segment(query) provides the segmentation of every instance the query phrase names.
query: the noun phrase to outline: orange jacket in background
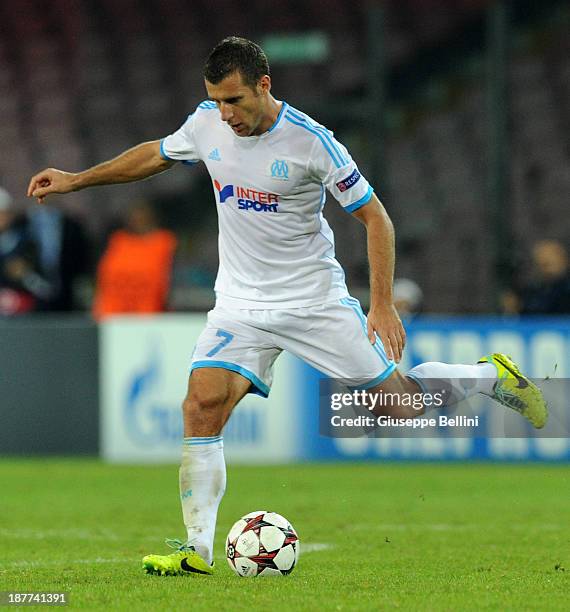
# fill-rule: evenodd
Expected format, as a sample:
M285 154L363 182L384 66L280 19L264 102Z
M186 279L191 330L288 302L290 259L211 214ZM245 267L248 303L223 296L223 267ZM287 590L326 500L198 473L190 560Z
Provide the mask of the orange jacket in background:
M145 234L136 234L120 230L112 234L107 248L98 265L93 315L98 320L113 314L122 313L153 313L165 311L170 285L173 260L177 242L174 234L167 230L158 230Z

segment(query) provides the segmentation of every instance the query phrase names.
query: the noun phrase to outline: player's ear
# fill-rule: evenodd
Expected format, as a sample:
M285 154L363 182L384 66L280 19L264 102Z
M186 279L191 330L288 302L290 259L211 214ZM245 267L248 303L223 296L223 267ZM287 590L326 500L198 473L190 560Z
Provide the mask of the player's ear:
M271 79L269 75L263 75L258 82L257 89L258 87L258 93L262 94L263 93L268 93L271 89Z

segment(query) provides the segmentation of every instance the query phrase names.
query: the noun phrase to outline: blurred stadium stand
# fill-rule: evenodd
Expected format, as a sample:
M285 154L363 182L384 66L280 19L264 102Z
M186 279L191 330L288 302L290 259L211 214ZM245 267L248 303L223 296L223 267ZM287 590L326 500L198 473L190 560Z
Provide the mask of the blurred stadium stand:
M491 312L496 306L492 291L473 290L491 286L494 264L485 238L490 222L485 204L487 189L487 118L484 79L484 0L410 0L385 3L385 50L388 69L387 108L350 118L334 114L334 106L356 103L366 95L367 11L372 3L347 0L287 0L239 2L232 0L18 0L0 0L0 141L4 152L0 160L0 184L16 195L24 192L30 175L47 165L75 171L113 156L140 141L159 138L175 130L204 96L201 73L203 61L212 45L228 34L240 34L262 42L269 33L325 32L331 53L323 63L273 63L274 93L326 123L347 145L366 173L374 150L367 127L371 122L386 118L385 175L376 188L396 223L398 238L398 275L415 279L423 287L426 312ZM513 2L508 88L509 107L509 177L505 221L511 225L514 266L533 238L550 237L569 242L570 154L567 135L570 131L570 12L565 2ZM138 194L158 198L192 240L191 263L213 274L217 265L214 211L205 172L180 166L148 182L86 191L61 199L61 205L84 220L94 233L100 232L110 217ZM337 235L337 251L352 287L367 286L364 235L358 223L344 223L345 215L333 202L326 211ZM188 208L175 205L183 196Z

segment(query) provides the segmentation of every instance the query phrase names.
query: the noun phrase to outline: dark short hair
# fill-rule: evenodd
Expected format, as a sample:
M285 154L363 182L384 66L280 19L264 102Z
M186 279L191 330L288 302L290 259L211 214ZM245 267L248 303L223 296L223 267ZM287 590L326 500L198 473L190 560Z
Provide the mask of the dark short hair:
M235 71L239 71L245 84L254 88L263 75L269 74L269 66L266 54L260 46L250 40L240 37L232 36L226 38L216 45L207 59L204 69L204 78L212 84L217 84Z

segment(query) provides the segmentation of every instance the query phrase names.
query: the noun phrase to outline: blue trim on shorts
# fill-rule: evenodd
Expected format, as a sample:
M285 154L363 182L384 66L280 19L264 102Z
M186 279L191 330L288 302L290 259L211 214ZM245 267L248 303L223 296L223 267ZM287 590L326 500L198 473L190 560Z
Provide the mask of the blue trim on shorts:
M270 391L270 387L264 383L252 372L236 364L224 361L216 361L202 360L191 363L190 370L191 373L194 369L205 368L219 368L229 370L237 373L248 379L252 383L252 387L249 393L253 393L265 398L267 398Z
M382 373L371 381L370 382L360 386L348 387L349 390L367 390L376 386L388 378L395 371L397 367L397 363L392 363L392 365Z
M340 299L340 303L351 308L355 313L359 319L363 330L368 340L367 320L365 315L358 300L357 300L351 296ZM390 367L394 362L388 359L383 344L377 334L375 332L376 340L375 345L371 345L384 364Z

